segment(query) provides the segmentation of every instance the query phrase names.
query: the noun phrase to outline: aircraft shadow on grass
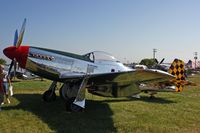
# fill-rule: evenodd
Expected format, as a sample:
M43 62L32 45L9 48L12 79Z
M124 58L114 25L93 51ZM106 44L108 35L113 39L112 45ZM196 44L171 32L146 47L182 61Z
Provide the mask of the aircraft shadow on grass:
M151 103L166 104L177 103L174 101L163 98L158 97L152 98L147 97L149 96L140 96L139 100L138 98L136 98L132 97L127 99L119 99L105 100L100 101L105 103L114 102L128 102L126 101L130 102L128 101L132 102L137 101L142 101Z
M114 124L112 118L113 113L108 104L106 103L113 102L121 102L128 101L132 102L140 100L142 101L156 103L161 103L166 104L175 103L172 101L161 98L158 98L150 99L147 97L142 96L141 99L137 99L133 98L129 99L117 99L105 100L99 101L87 100L87 108L84 112L74 113L67 112L62 101L58 96L56 101L55 102L47 103L42 100L40 94L15 94L14 97L15 98L20 101L20 104L19 104L15 106L6 106L5 105L4 110L21 109L31 112L39 117L44 123L48 124L49 128L59 133L64 132L98 132L117 132L117 130L114 126Z
M141 96L141 98L139 99L134 99L137 100L141 100L145 102L153 103L166 104L177 103L174 101L159 97L151 98L150 98L147 96ZM132 97L131 99L133 99Z
M49 103L42 101L41 96L40 94L14 94L16 95L12 96L21 102L18 105L14 106L6 106L3 108L4 110L21 109L31 112L39 117L44 123L48 124L49 128L58 133L69 132L83 132L81 133L88 132L117 132L116 128L114 126L112 118L113 113L109 107L109 105L105 103L96 101L88 100L87 101L87 109L83 112L73 113L75 112L67 112L64 106L64 103L58 96L56 101Z

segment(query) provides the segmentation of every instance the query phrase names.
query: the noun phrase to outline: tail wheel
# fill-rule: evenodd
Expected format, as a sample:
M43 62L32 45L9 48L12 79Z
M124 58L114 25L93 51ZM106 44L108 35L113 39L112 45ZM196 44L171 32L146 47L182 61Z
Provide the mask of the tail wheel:
M51 102L56 100L56 96L55 92L51 91L53 90L50 90L46 91L43 95L43 97L42 97L45 102Z

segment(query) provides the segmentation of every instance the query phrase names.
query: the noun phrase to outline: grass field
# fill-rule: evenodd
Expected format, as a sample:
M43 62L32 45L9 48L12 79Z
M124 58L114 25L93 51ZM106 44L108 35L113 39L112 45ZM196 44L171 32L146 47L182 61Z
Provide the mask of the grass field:
M3 109L0 113L0 133L44 133L49 132L68 133L72 132L75 133L79 132L84 133L108 133L112 132L129 133L141 133L145 132L156 133L176 133L199 133L200 131L200 75L197 75L188 79L196 82L197 86L186 87L182 93L159 93L156 95L156 99L149 99L147 94L142 94L139 100L135 99L121 98L116 99L114 98L105 98L87 94L86 109L84 112L78 113L72 113L66 112L64 104L58 96L56 101L51 103L45 103L41 98L43 93L49 86L51 82L49 81L26 81L14 82L14 95L11 99L11 104L3 105Z

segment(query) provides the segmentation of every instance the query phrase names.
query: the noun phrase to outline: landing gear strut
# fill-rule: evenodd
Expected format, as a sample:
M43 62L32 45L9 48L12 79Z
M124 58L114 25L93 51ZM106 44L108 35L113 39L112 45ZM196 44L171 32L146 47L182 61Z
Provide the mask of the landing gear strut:
M71 83L66 83L62 86L60 90L60 94L61 98L63 98L65 100L66 106L67 111L78 112L82 111L85 107L85 95L86 87L88 80L88 76L86 76L81 82Z
M45 102L51 102L56 100L56 97L55 90L57 82L55 81L53 81L49 89L50 90L45 91L43 95L43 97L42 97Z

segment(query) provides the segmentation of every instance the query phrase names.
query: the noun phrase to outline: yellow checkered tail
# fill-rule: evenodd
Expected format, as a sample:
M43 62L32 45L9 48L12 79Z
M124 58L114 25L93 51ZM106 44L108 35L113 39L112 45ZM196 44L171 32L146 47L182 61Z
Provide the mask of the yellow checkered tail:
M171 65L168 72L173 75L175 76L176 80L177 81L174 81L176 85L176 91L179 92L183 90L183 87L185 79L185 75L184 62L182 60L178 59L174 59L174 60Z

